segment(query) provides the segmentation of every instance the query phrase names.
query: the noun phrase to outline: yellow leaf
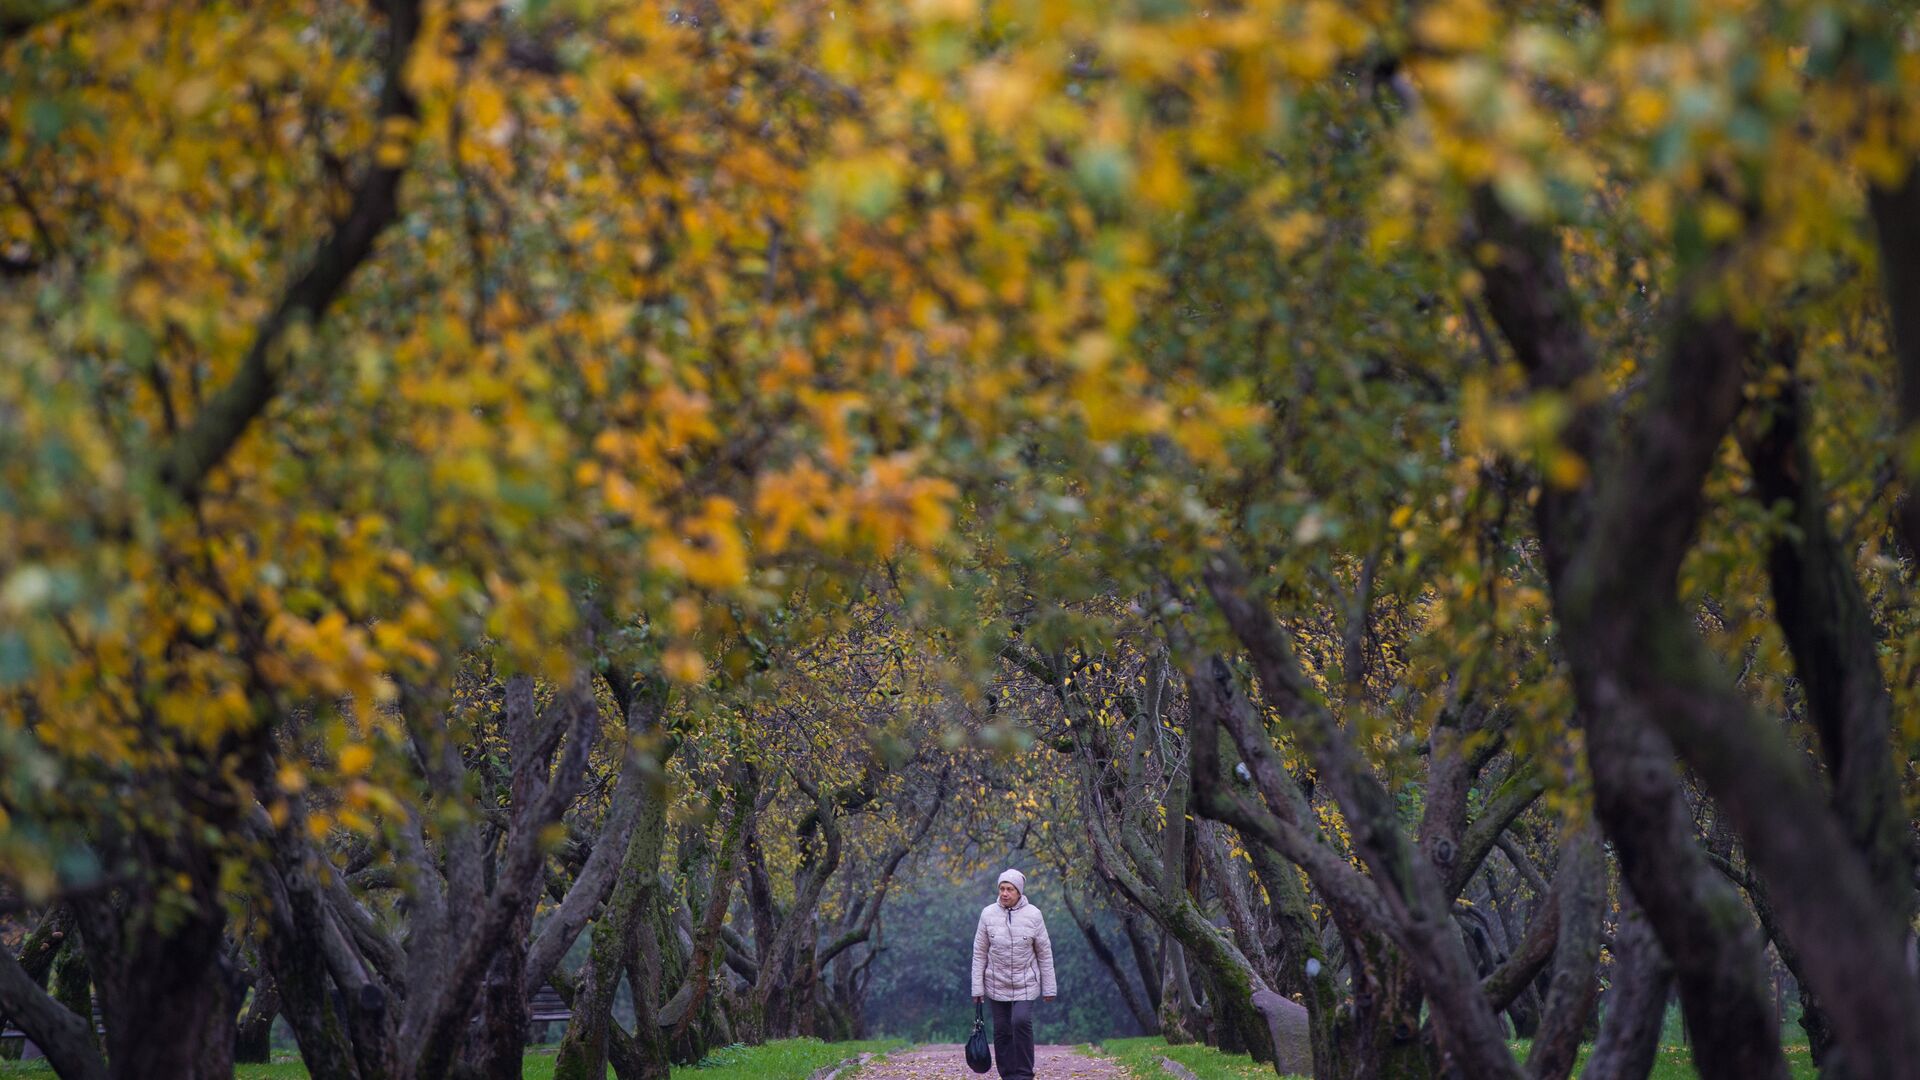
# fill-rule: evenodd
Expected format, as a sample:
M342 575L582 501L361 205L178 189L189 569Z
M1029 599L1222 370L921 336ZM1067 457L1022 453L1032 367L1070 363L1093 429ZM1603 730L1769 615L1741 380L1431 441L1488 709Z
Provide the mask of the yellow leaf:
M344 746L339 753L339 766L341 773L347 776L360 776L367 772L373 760L373 751L364 744L357 743Z

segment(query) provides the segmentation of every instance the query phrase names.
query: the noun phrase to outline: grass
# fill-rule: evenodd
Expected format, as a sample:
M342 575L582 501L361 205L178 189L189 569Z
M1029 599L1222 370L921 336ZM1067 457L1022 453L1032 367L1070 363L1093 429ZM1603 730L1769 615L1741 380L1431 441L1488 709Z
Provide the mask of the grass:
M758 1047L732 1046L715 1050L698 1065L675 1067L672 1071L673 1080L758 1080L762 1078L804 1078L816 1069L868 1052L883 1053L909 1045L903 1040L881 1040L854 1042L826 1043L816 1039L794 1039L771 1042ZM526 1073L526 1080L538 1080L530 1068Z
M812 1038L776 1041L757 1047L731 1046L717 1049L698 1065L674 1067L672 1080L775 1080L779 1078L804 1078L816 1069L868 1052L883 1053L909 1045L903 1040L827 1043ZM1159 1061L1164 1057L1180 1062L1203 1080L1271 1080L1274 1074L1245 1055L1229 1055L1201 1045L1170 1046L1157 1036L1106 1040L1094 1049L1120 1062L1136 1080L1166 1080ZM1693 1080L1697 1075L1686 1047L1668 1044L1660 1050L1649 1080ZM307 1080L308 1072L297 1060L287 1059L268 1064L241 1065L236 1068L236 1080ZM45 1061L23 1062L0 1060L0 1080L53 1080L55 1073ZM524 1066L524 1080L551 1080L554 1064L552 1049L527 1054ZM1785 1050L1794 1080L1816 1080L1806 1044L1787 1044ZM1523 1041L1514 1043L1516 1057L1524 1058L1527 1047Z
M1256 1063L1244 1054L1230 1055L1202 1045L1171 1046L1158 1036L1105 1040L1096 1047L1099 1052L1118 1061L1138 1080L1163 1080L1168 1075L1161 1067L1161 1058L1169 1058L1185 1066L1202 1080L1250 1080L1255 1077L1270 1080L1275 1076L1270 1066Z
M1106 1040L1096 1049L1120 1062L1136 1080L1165 1080L1168 1074L1159 1066L1162 1057L1170 1058L1192 1070L1202 1080L1241 1080L1254 1077L1271 1078L1274 1074L1267 1066L1255 1064L1246 1055L1228 1055L1204 1046L1170 1046L1157 1037ZM1658 1053L1648 1080L1694 1080L1699 1075L1693 1067L1689 1050L1681 1045L1665 1045ZM1792 1076L1797 1080L1815 1080L1818 1074L1811 1062L1807 1045L1790 1043L1784 1047ZM1524 1041L1512 1043L1516 1057L1523 1060L1528 1048ZM1580 1075L1588 1049L1584 1047L1574 1075Z
M245 1064L236 1066L236 1080L308 1080L308 1071L298 1060L277 1060L270 1064ZM43 1059L30 1062L0 1060L0 1078L7 1080L54 1080L56 1074L49 1063ZM550 1075L551 1065L549 1058L548 1073L543 1075ZM528 1076L535 1075L529 1070Z
M774 1080L778 1078L804 1078L816 1069L868 1052L883 1053L908 1045L902 1040L826 1043L813 1038L775 1041L758 1047L732 1046L717 1049L698 1065L675 1067L672 1071L673 1080ZM236 1066L236 1080L308 1080L308 1071L295 1059ZM0 1078L7 1080L53 1080L55 1073L45 1060L32 1062L0 1061ZM525 1080L552 1080L555 1060L552 1049L527 1054L522 1070Z
M1693 1066L1689 1049L1685 1046L1668 1044L1662 1046L1657 1053L1648 1080L1695 1080L1699 1074ZM1789 1044L1782 1046L1792 1076L1797 1080L1816 1080L1818 1073L1811 1061L1808 1047L1805 1043ZM1583 1046L1574 1073L1577 1078L1582 1072L1591 1046ZM1516 1058L1524 1054L1524 1044L1515 1043Z

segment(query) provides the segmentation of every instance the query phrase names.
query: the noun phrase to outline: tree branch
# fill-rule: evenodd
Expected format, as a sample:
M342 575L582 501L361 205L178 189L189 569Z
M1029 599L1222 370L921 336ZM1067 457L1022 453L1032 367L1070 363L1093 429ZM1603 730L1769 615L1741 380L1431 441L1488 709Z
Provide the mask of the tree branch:
M282 375L280 354L288 329L297 323L311 323L323 316L357 268L369 257L378 237L398 216L400 183L410 156L403 148L396 163L388 163L392 149L384 140L404 138L418 117L418 106L405 84L405 66L420 27L419 0L392 0L387 4L388 38L383 90L378 113L375 159L355 190L346 216L338 222L311 262L256 329L254 339L233 377L208 400L188 427L159 452L159 478L163 486L184 502L196 500L206 479L276 396Z
M497 873L495 887L481 915L464 938L456 956L434 991L419 994L417 1008L412 999L397 1042L417 1052L417 1074L437 1075L448 1063L478 987L479 975L498 946L498 939L537 889L539 864L544 855L539 837L547 825L559 819L575 793L600 727L599 709L590 685L580 683L566 692L570 714L565 743L545 790L527 816L516 819Z
M46 1054L60 1076L69 1080L107 1080L106 1063L94 1043L91 1019L78 1016L59 1003L30 977L8 949L0 949L0 1011L11 1017Z
M1875 230L1879 259L1879 274L1892 328L1892 340L1897 367L1897 412L1903 446L1920 424L1920 163L1910 163L1904 180L1897 186L1868 185L1868 206ZM1914 478L1909 476L1899 504L1897 524L1910 567L1920 563L1920 498L1916 498Z
M1832 802L1854 846L1864 854L1883 903L1905 922L1915 908L1908 820L1892 745L1892 700L1878 659L1879 637L1850 558L1828 523L1829 502L1808 442L1806 406L1795 368L1799 349L1791 337L1780 334L1751 367L1784 368L1789 377L1774 400L1757 405L1757 422L1744 426L1739 443L1752 471L1755 499L1767 507L1784 506L1788 523L1771 538L1767 562L1776 620L1786 638L1832 781ZM1764 384L1766 371L1752 372Z
M1452 864L1446 868L1444 885L1450 897L1456 896L1482 864L1511 824L1544 793L1546 786L1545 774L1538 764L1530 761L1515 766L1466 829Z
M1283 630L1256 597L1245 571L1224 551L1211 557L1203 576L1211 596L1252 659L1264 694L1299 731L1302 744L1333 791L1348 823L1356 846L1380 886L1380 894L1394 917L1387 929L1408 955L1426 987L1443 1050L1459 1068L1484 1077L1517 1077L1519 1073L1497 1018L1474 989L1479 983L1464 943L1447 916L1449 908L1433 866L1401 835L1397 806L1308 681Z
M1739 332L1721 320L1694 320L1687 299L1663 371L1664 384L1650 390L1652 419L1642 418L1634 461L1608 463L1615 475L1607 492L1545 484L1535 511L1548 575L1588 729L1586 744L1598 814L1619 852L1622 868L1672 955L1702 1065L1723 1076L1785 1077L1787 1068L1771 1025L1772 1003L1761 987L1755 926L1727 915L1742 910L1737 895L1703 862L1674 769L1669 726L1689 705L1655 702L1635 685L1636 676L1671 672L1693 634L1672 612L1677 567L1700 511L1702 478L1737 403L1738 380L1729 387L1723 350L1740 342ZM1490 191L1476 197L1474 228L1464 241L1481 276L1490 312L1538 391L1564 395L1577 405L1561 436L1567 450L1594 464L1613 443L1595 384L1598 368L1554 233L1510 215ZM1744 746L1719 748L1724 767L1748 768L1752 753ZM1696 765L1709 765L1696 745L1686 755ZM1676 372L1692 384L1683 389L1670 376Z

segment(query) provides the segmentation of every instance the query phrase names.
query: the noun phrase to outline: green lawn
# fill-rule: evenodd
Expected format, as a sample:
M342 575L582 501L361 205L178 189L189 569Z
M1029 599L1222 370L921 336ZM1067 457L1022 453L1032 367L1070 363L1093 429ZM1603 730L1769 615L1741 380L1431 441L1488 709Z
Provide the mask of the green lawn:
M903 1040L881 1040L857 1042L825 1043L815 1039L795 1039L772 1042L758 1047L733 1046L716 1050L698 1065L673 1068L673 1080L752 1080L790 1077L801 1080L818 1068L867 1052L885 1052L909 1045ZM535 1080L547 1074L535 1074L530 1067L526 1073L527 1080Z
M673 1080L769 1080L804 1077L816 1069L865 1052L885 1052L908 1045L901 1040L825 1043L812 1038L777 1041L758 1047L731 1046L719 1049L698 1065L674 1068ZM1248 1080L1273 1077L1273 1072L1244 1055L1228 1055L1204 1046L1170 1046L1157 1037L1106 1040L1095 1049L1121 1062L1137 1080L1165 1080L1159 1059L1166 1056L1186 1066L1203 1080ZM1693 1080L1697 1075L1683 1046L1665 1046L1657 1059L1650 1080ZM295 1060L265 1065L241 1065L236 1071L236 1080L307 1080L307 1071ZM52 1080L54 1072L44 1061L28 1063L0 1061L0 1079L27 1078ZM550 1049L528 1054L524 1069L525 1080L551 1080L554 1059ZM1789 1044L1786 1050L1795 1080L1816 1080L1805 1044ZM1515 1043L1516 1055L1525 1055L1525 1043Z
M814 1070L866 1052L883 1052L907 1045L899 1040L827 1043L812 1038L776 1041L759 1047L730 1046L715 1051L698 1065L673 1068L674 1080L773 1080L777 1078L804 1078ZM279 1061L272 1064L241 1065L236 1068L236 1080L307 1080L307 1070L296 1061ZM45 1061L26 1063L0 1060L0 1078L27 1078L52 1080L55 1074ZM550 1080L555 1063L551 1049L527 1054L523 1069L524 1080Z
M236 1066L236 1080L307 1080L308 1074L304 1066L287 1055L275 1055L279 1060L272 1064L253 1064ZM29 1080L52 1080L57 1076L51 1066L44 1060L26 1062L0 1059L0 1078ZM551 1062L549 1058L547 1075L551 1073Z
M1096 1049L1124 1065L1133 1077L1143 1080L1163 1080L1168 1074L1160 1067L1161 1058L1169 1058L1185 1066L1202 1080L1246 1080L1250 1078L1271 1078L1275 1075L1269 1066L1255 1063L1247 1055L1230 1055L1202 1045L1170 1046L1159 1036L1104 1040Z
M1168 1075L1160 1068L1160 1059L1165 1056L1185 1065L1203 1080L1241 1080L1254 1077L1272 1077L1273 1073L1265 1066L1255 1064L1245 1055L1226 1055L1205 1046L1169 1046L1157 1037L1108 1040L1100 1044L1098 1050L1121 1062L1137 1080L1163 1080ZM1689 1051L1681 1045L1663 1046L1648 1080L1693 1080L1699 1075L1692 1066ZM1812 1065L1806 1044L1788 1044L1785 1050L1795 1080L1815 1080L1817 1072ZM1524 1059L1526 1043L1514 1043L1515 1055ZM1581 1059L1583 1064L1587 1051L1583 1049Z
M1690 1053L1686 1047L1677 1045L1664 1045L1657 1055L1648 1080L1693 1080L1699 1075L1692 1065ZM1816 1080L1818 1073L1812 1064L1807 1044L1786 1044L1784 1050L1794 1080ZM1584 1065L1588 1048L1583 1048L1579 1062ZM1580 1066L1576 1066L1575 1076L1579 1076Z

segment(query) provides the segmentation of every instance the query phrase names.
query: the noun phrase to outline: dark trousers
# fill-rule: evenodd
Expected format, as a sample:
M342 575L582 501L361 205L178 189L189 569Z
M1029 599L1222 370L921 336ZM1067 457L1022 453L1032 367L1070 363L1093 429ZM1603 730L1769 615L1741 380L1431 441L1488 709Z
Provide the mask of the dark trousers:
M1036 1001L1030 999L1013 1001L990 1000L997 1072L1001 1080L1033 1080L1035 1058L1033 1017Z

